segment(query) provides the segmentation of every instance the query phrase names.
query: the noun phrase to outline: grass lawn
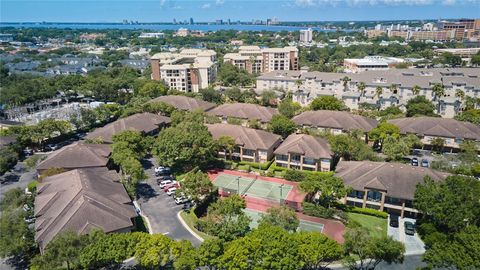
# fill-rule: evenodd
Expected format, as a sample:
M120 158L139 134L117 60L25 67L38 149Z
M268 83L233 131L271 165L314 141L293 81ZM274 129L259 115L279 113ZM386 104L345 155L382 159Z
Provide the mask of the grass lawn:
M198 219L194 213L193 212L193 211L188 212L182 211L180 214L181 218L184 220L188 227L192 230L199 236L205 240L209 239L213 239L214 237L204 233L197 230L194 225L197 219Z
M357 222L363 227L367 228L372 236L383 236L387 235L387 219L361 214L355 213L348 213L348 217L352 220L356 221Z

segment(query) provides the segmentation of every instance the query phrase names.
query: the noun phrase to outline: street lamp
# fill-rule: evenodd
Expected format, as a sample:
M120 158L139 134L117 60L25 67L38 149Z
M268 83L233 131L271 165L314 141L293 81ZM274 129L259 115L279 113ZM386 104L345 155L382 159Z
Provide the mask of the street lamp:
M282 184L279 186L280 190L280 199L282 202L283 198L283 188L284 184Z
M240 176L237 176L236 180L237 178L237 191L240 196Z

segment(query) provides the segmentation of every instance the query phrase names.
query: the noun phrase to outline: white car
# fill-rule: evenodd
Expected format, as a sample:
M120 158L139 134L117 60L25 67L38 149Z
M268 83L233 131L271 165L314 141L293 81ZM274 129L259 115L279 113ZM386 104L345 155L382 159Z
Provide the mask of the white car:
M164 167L162 166L158 166L160 167L156 167L154 170L156 174L157 173L164 169Z
M175 198L175 202L178 206L178 204L182 204L187 202L190 200L187 198L182 196L180 197Z
M174 180L164 180L160 182L159 185L160 188L164 188L166 185L170 184L174 184L177 182Z
M175 187L173 187L167 190L167 195L170 196L175 193L175 191L178 189Z

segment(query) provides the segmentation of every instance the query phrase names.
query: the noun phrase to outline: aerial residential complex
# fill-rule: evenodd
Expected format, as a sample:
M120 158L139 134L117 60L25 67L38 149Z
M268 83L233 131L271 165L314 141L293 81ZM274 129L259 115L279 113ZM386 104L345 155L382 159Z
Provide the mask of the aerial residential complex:
M460 105L462 98L457 95L457 91L461 91L467 96L476 98L480 97L480 77L476 68L439 68L437 69L394 69L378 71L366 71L354 74L296 71L276 71L267 73L257 77L257 91L261 92L270 89L281 89L293 92L293 100L305 106L318 96L334 96L344 101L347 107L351 109L358 109L361 103L372 104L383 109L390 106L398 106L403 110L408 100L418 95L422 95L431 100L437 105L437 113L446 118L453 118L460 110ZM437 84L444 85L444 96L436 97L433 88ZM358 87L364 84L364 89Z
M228 53L224 55L224 61L232 64L251 73L264 73L277 70L299 70L298 55L298 49L295 47L273 48L261 48L257 46L239 46L239 53Z
M163 80L170 88L185 92L197 92L201 89L206 88L215 80L217 72L216 59L216 52L212 50L192 49L184 49L177 53L164 52L156 54L151 57L152 79L158 81Z

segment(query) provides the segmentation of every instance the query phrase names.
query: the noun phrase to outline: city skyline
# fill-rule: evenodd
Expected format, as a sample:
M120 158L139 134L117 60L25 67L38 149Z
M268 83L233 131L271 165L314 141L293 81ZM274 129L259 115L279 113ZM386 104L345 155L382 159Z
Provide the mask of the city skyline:
M275 17L282 21L360 21L393 20L446 19L455 18L470 18L479 17L480 0L343 0L305 0L255 1L245 0L239 1L217 0L186 0L182 1L164 0L123 1L115 0L89 1L43 0L38 1L24 0L0 0L1 9L0 22L39 22L43 21L54 22L121 22L125 19L142 22L156 22L189 21L191 17L196 22L210 22L218 19L240 21L264 20Z

